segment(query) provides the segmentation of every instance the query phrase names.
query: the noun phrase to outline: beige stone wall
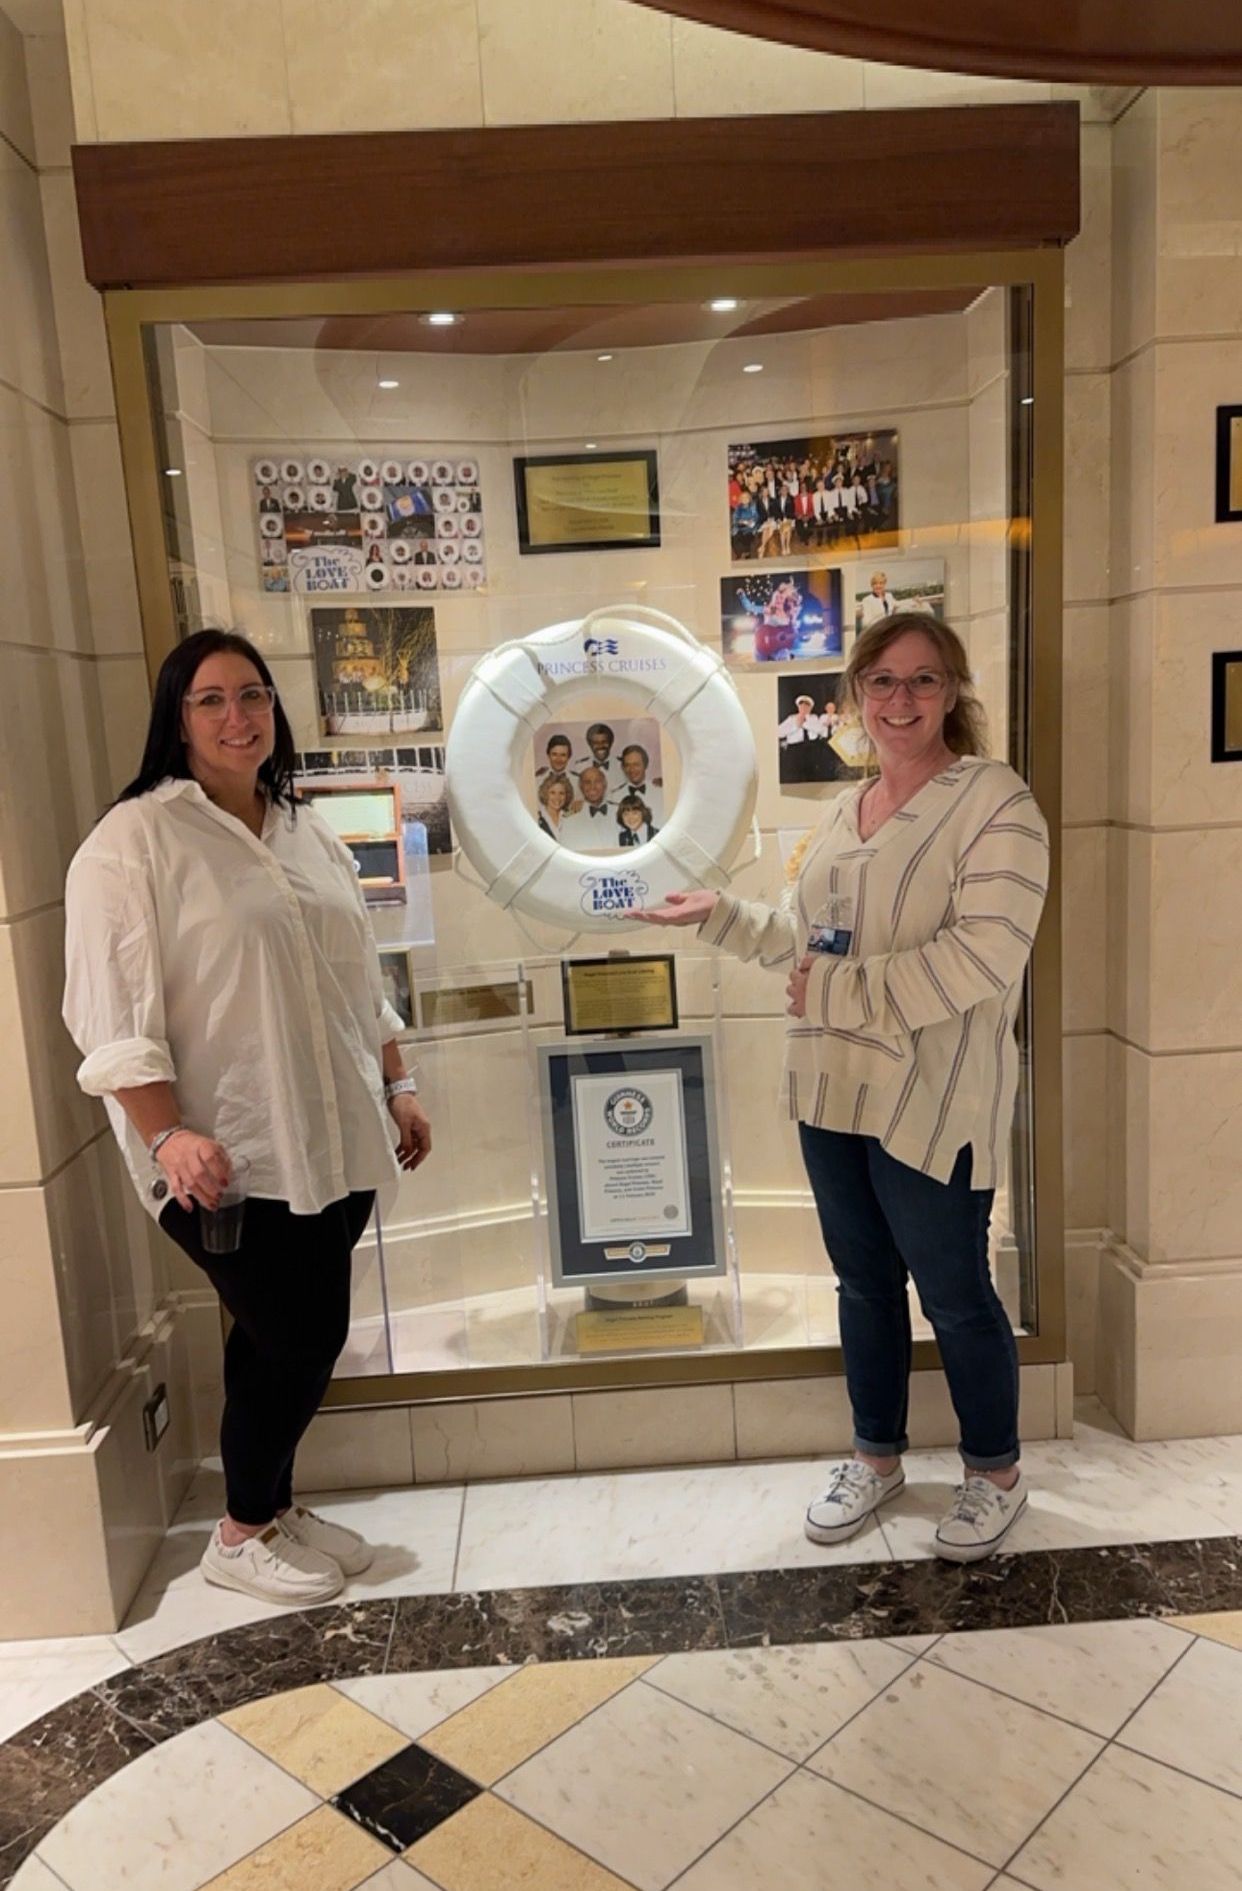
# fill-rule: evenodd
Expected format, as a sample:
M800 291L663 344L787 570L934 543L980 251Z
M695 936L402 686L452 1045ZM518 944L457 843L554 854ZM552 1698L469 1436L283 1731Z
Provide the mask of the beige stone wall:
M1242 263L1238 251L1237 183L1242 147L1242 99L1234 89L1146 93L1116 127L1111 404L1113 486L1108 869L1111 943L1107 972L1107 1106L1112 1142L1100 1330L1101 1387L1137 1436L1164 1436L1237 1426L1242 1410L1242 1161L1242 955L1236 940L1242 866L1242 769L1208 762L1210 652L1242 647L1242 525L1214 525L1214 412L1242 387Z
M131 754L145 715L145 688L99 299L81 282L69 164L72 119L64 44L57 38L26 38L0 12L0 278L5 288L0 337L0 906L0 1036L5 1058L5 1106L0 1128L0 1244L6 1293L0 1332L0 1509L24 1520L26 1552L0 1567L0 1620L9 1636L106 1629L117 1621L182 1490L193 1453L183 1341L169 1307L161 1257L134 1205L101 1111L76 1090L74 1051L58 1019L63 967L63 881L68 859L119 783L111 758ZM161 1379L171 1386L178 1423L154 1458L142 1445L141 1404Z

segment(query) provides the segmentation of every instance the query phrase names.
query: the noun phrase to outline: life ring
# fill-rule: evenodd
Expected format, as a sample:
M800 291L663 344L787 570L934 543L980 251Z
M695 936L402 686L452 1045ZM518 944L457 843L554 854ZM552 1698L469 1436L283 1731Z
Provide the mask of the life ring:
M446 792L462 852L494 901L533 918L572 930L616 930L627 909L657 906L671 891L728 885L730 867L752 826L758 779L754 738L735 686L719 657L673 619L642 607L619 604L500 646L477 662L461 696L446 747ZM541 830L517 793L517 769L525 765L529 742L539 726L562 719L570 701L603 688L659 721L676 743L682 763L682 785L671 817L652 839L635 849L605 857L571 850Z

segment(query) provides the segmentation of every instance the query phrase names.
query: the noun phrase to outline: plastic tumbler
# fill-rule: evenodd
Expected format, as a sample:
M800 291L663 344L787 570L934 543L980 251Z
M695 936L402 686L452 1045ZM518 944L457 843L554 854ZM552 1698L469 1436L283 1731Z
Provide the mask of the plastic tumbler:
M241 1243L247 1194L249 1186L250 1164L245 1157L230 1157L231 1175L229 1183L222 1189L217 1209L211 1210L199 1204L200 1234L203 1248L207 1253L224 1254L236 1252Z

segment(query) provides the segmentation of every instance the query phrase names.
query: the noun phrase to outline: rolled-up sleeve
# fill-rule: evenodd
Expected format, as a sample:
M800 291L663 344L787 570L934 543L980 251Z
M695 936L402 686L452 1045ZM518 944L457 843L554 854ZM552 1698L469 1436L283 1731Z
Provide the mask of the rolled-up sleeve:
M66 985L63 1009L64 1022L84 1058L76 1075L82 1091L96 1097L161 1081L175 1082L176 1074L165 1030L165 1005L156 918L145 871L140 863L86 851L73 861L66 887Z

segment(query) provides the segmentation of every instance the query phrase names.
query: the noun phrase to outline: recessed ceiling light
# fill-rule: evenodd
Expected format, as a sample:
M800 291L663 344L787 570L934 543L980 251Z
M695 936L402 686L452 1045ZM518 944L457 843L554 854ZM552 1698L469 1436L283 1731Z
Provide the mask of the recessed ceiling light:
M177 467L164 468L165 476L170 477L178 477L182 476L182 469Z
M763 371L763 364L757 363L745 364L742 371L747 374L755 374Z
M456 325L463 319L457 314L447 311L435 311L424 315L419 319L423 324L433 327L446 327Z
M605 363L610 361L615 357L610 353L600 353L597 357L598 362Z
M593 451L598 450L596 442L590 441L585 443L585 451Z
M380 389L390 390L395 389L399 386L399 380L392 378L382 378L378 380L377 385Z
M711 300L707 306L711 312L720 314L734 312L739 306L739 299L731 297L719 297Z

